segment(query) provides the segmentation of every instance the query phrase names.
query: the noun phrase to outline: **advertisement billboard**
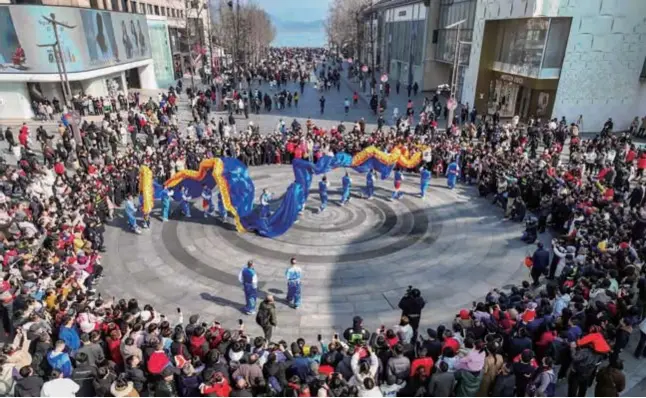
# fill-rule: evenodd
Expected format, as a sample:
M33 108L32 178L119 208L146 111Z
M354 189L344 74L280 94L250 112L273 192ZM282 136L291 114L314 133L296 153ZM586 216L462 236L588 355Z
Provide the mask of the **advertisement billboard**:
M147 21L153 60L158 87L165 88L174 84L174 80L173 61L170 44L170 40L167 21L163 20L148 19Z
M64 7L15 5L13 6L0 6L0 73L16 73L53 74L58 73L55 57L51 46L56 40L53 25L45 19L53 19L72 28L58 26L58 38L67 71L71 73L92 70L135 61L151 57L148 32L145 16L141 15L97 10Z

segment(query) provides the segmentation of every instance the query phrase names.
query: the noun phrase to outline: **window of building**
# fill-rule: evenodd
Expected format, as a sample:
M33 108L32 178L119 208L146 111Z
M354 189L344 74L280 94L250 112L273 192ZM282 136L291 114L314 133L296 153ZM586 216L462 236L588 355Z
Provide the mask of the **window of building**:
M147 14L152 15L153 13L153 8L151 4L147 4Z
M11 0L10 3L11 4L24 5L43 5L43 4L42 0Z
M476 8L476 0L441 0L439 14L439 29L437 35L437 48L435 54L436 60L453 63L454 62L457 40L470 42L472 37ZM460 54L460 63L468 63L469 59L470 48L461 47ZM457 37L457 26L450 29L443 28L462 20L466 21L460 25L460 38Z
M154 14L156 15L160 15L160 13L159 6L155 5L154 8Z
M98 0L90 0L90 7L95 9L99 9L99 5Z
M538 74L540 67L549 27L549 18L530 18L504 21L500 30L498 39L503 41L498 47L497 61L506 64L515 66L522 68L523 72L518 74Z
M561 68L564 57L569 35L571 23L571 18L552 18L550 24L543 60L542 68Z
M114 11L118 11L120 10L119 5L119 0L111 0L110 4L111 6L111 10Z
M138 13L139 11L137 2L133 1L131 1L130 4L130 11L133 13Z
M161 15L164 16L166 16L166 9L165 7L161 7L160 12L161 10Z

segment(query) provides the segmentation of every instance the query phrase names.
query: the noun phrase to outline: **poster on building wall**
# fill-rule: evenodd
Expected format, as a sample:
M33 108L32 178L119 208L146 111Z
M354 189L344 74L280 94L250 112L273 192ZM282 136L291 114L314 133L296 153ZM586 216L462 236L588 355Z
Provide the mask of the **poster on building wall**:
M82 10L81 13L83 24L83 29L88 48L91 68L104 67L120 62L120 57L119 50L116 44L111 15L110 12L93 10Z
M174 83L173 61L170 44L167 21L163 20L157 20L147 19L148 31L151 42L152 55L157 83L160 88L168 87Z
M77 72L85 69L84 61L88 59L86 43L82 31L82 21L78 9L62 7L34 6L9 6L0 8L9 10L19 45L22 50L22 59L19 64L19 70L0 70L0 73L59 73L53 48L49 45L56 43L56 38L53 25L46 18L74 27L70 29L59 26L58 31L58 38L62 56L68 72ZM7 31L8 26L3 23L0 27L0 37L11 33ZM15 57L14 61L18 61L19 57Z
M124 13L113 13L112 17L117 45L125 62L149 58L151 57L151 42L149 38L148 26L146 22L145 16L141 15Z
M146 20L144 15L65 7L15 5L17 6L0 6L0 73L19 73L58 74L58 69L55 55L51 45L57 42L53 26L47 19L53 19L70 27L58 26L58 38L66 70L71 73L86 71L151 58L150 42Z
M24 51L19 42L11 17L8 7L2 7L0 10L0 71L6 70L10 72L14 72L25 69L26 60L25 58Z

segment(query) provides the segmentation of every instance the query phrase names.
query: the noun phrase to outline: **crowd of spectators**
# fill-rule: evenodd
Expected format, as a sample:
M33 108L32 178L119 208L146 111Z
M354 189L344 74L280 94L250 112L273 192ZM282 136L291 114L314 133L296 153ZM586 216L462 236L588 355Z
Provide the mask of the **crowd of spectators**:
M435 396L555 396L558 381L566 378L569 396L583 396L593 383L596 396L617 396L626 385L622 359L627 355L643 356L646 344L646 278L641 267L645 251L646 215L643 209L645 190L641 178L646 167L646 153L635 147L629 134L614 134L610 124L593 140L580 139L576 125L562 121L534 122L526 126L490 122L457 124L447 131L439 131L431 101L373 132L362 119L352 126L337 125L325 130L311 121L280 123L273 132L261 132L252 124L239 131L232 127L235 117L211 121L207 90L180 95L181 88L173 88L159 98L128 105L128 112L110 112L100 124L83 122L81 143L62 125L50 135L45 129L37 134L42 159L25 124L16 141L10 128L4 135L11 146L19 148L17 164L0 163L0 245L4 271L0 289L3 330L7 341L0 357L0 394L22 396ZM505 291L495 289L471 308L458 309L454 320L422 332L424 302L418 290L412 288L401 301L402 316L397 325L369 332L360 316L339 336L290 342L249 335L243 326L225 325L196 315L162 314L132 298L103 298L96 286L102 278L103 231L127 196L137 194L139 165L148 164L160 182L182 169L196 169L202 159L217 156L235 156L250 166L289 162L295 158L315 160L323 155L343 151L355 153L372 144L386 151L403 144L411 153L429 145L433 151L424 154L424 165L440 177L450 162L459 157L461 181L466 185L476 185L482 196L492 195L508 217L521 221L529 211L538 217L537 239L542 240L528 262L532 279ZM299 69L299 60L320 58L321 52L272 52L275 61L259 66L261 82L284 69ZM275 322L275 311L270 297L262 303L258 323ZM178 106L191 106L195 121L181 129L177 120ZM634 328L640 330L640 340L635 353L624 352ZM564 159L560 152L571 141L569 159Z

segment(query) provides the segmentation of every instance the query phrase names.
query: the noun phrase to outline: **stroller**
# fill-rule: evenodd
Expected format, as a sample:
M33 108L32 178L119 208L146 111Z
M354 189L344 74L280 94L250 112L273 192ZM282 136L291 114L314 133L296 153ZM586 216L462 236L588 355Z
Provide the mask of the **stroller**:
M522 235L521 240L528 244L532 244L536 241L538 234L538 219L533 216L528 216L525 221L525 230Z

